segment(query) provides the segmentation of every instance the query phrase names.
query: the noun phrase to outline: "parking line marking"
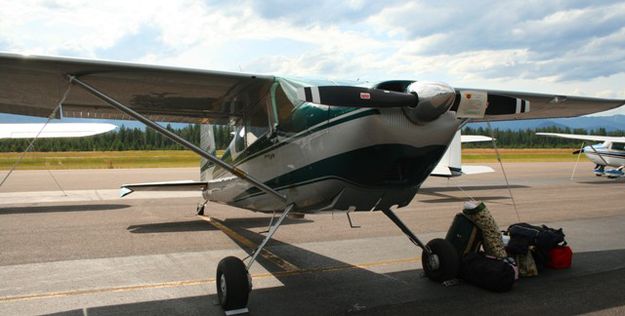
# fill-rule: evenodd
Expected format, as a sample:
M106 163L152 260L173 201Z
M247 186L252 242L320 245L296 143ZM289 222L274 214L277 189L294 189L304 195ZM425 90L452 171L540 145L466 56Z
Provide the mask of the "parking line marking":
M212 217L197 215L202 219L208 222L215 227L234 240L248 248L253 251L258 247L258 245L235 231L224 224L221 220ZM278 256L265 248L261 251L260 255L267 260L273 263L279 267L283 270L287 272L297 271L300 270L297 266Z

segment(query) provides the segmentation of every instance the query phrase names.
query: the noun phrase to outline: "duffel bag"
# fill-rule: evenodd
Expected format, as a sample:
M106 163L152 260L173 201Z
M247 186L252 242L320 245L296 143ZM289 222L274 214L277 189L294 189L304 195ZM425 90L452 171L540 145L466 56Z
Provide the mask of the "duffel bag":
M514 284L516 277L516 272L514 266L510 263L502 259L487 257L479 253L468 253L463 259L463 263L461 267L461 278L470 283L485 289L496 292L505 292L511 290Z

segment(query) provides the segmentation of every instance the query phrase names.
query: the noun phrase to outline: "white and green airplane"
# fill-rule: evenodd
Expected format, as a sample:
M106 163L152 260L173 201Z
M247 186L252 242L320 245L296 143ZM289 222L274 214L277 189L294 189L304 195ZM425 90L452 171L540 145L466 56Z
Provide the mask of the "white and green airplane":
M136 119L202 156L201 181L129 185L123 191L200 188L205 199L259 212L280 212L265 238L246 263L235 257L223 258L217 269L217 290L220 303L229 315L246 311L252 285L248 270L289 212L356 211L380 211L401 229L415 245L423 249L422 261L425 274L434 281L445 281L457 276L459 259L454 247L442 238L423 243L393 212L394 208L408 205L425 179L430 175L445 153L460 127L468 121L502 120L577 116L611 109L622 105L625 101L534 93L458 88L442 83L410 80L390 80L373 84L295 79L284 77L223 72L110 62L3 54L0 58L0 112L47 117L57 110L65 117L116 119ZM203 128L200 147L192 144L158 125L155 121L201 123ZM212 125L231 124L236 128L232 141L221 158L216 158Z

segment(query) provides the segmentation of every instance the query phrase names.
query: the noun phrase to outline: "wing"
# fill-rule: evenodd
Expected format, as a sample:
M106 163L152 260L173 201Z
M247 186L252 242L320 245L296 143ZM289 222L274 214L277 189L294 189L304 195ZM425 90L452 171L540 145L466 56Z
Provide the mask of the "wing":
M260 95L266 94L274 80L273 77L234 73L220 72L113 62L91 61L77 59L42 57L28 57L12 54L0 54L0 112L45 117L49 116L57 104L68 85L67 75L73 75L105 92L113 98L156 121L203 123L220 121L224 122L233 117L240 117L245 106L258 102ZM62 108L64 117L112 119L129 119L127 116L111 108L81 89L72 89Z
M491 137L479 135L461 135L461 142L463 143L482 142L491 141L492 139Z
M611 142L625 142L625 137L612 137L608 136L588 135L569 134L555 133L536 133L536 135L554 137L580 140L604 142L608 141Z
M608 99L563 95L508 91L459 88L455 88L457 95L455 103L451 110L457 110L460 102L466 93L487 93L487 106L482 118L473 119L473 121L482 121L486 120L491 121L525 119L555 118L558 117L571 117L606 111L620 106L625 104L625 100L617 99Z
M71 123L29 124L0 124L0 139L7 138L15 139L18 138L59 138L82 137L90 136L108 132L116 128L116 126L108 123Z

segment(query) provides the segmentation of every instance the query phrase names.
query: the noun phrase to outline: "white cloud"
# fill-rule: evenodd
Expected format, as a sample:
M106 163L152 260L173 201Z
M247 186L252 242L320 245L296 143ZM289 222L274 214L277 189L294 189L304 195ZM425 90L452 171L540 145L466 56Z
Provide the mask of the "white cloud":
M617 1L594 4L581 1L524 2L504 1L483 1L469 5L459 1L426 2L422 1L396 1L384 2L353 0L338 4L334 1L307 2L287 1L254 1L216 2L198 0L172 1L79 1L75 0L21 1L0 0L0 45L11 51L105 59L118 58L144 62L222 70L307 75L336 78L377 80L406 79L439 80L469 86L532 90L563 93L574 91L592 95L624 97L625 45L625 5ZM125 49L132 53L122 54Z

